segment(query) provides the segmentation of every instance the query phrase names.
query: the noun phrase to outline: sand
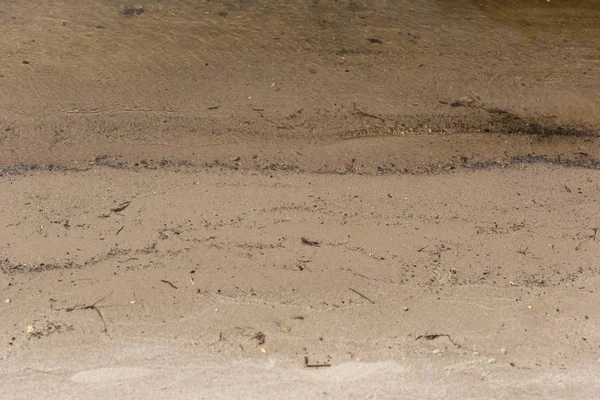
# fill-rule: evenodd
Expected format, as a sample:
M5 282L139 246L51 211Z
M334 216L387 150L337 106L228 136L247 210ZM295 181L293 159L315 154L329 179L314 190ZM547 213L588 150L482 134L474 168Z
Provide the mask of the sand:
M467 1L389 2L221 2L163 1L136 5L86 1L36 5L17 2L2 6L0 17L0 147L0 398L307 398L595 398L600 391L600 312L598 308L600 281L600 141L597 8L587 2L479 3Z

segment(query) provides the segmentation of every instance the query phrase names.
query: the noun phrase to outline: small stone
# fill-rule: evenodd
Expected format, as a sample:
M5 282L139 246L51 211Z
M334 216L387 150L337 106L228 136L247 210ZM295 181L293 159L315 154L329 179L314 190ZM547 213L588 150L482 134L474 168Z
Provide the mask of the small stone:
M7 299L9 298L5 299L6 300L4 301L7 305L8 304L11 302L11 299Z
M500 351L502 354L506 355L507 353L507 349L505 348L501 348Z
M438 349L434 349L432 352L432 354L439 354L440 352L440 350Z
M489 358L488 360L487 358L487 363L490 364L492 364L496 362L496 359L494 358Z
M409 308L407 307L403 307L403 311L409 311Z

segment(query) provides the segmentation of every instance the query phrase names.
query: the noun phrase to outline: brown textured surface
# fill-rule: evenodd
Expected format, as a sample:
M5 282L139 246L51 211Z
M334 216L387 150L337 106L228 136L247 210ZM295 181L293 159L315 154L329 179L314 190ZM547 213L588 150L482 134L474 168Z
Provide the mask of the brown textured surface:
M0 13L0 161L0 398L97 398L101 397L242 398L532 398L593 398L598 392L598 330L600 154L598 2L500 2L450 1L404 2L290 1L166 1L138 4L85 0L3 4Z

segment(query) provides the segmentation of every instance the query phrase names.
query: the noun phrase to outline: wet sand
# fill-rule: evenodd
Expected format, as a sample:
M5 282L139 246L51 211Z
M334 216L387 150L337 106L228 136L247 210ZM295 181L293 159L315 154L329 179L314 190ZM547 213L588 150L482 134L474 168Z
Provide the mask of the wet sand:
M593 398L598 389L598 248L600 41L598 2L369 1L224 2L168 1L128 5L106 0L96 2L9 3L0 8L0 138L0 397L99 398L109 393L118 397L293 398L409 397L414 398Z

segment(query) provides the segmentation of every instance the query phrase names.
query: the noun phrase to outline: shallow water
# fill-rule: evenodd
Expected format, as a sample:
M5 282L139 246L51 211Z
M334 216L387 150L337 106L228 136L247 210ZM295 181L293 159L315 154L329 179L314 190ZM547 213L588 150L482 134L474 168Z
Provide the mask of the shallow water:
M12 133L0 137L0 144L12 154L22 154L23 140L44 149L76 152L122 145L183 146L279 139L321 140L355 136L355 132L376 136L405 131L434 132L474 132L487 128L489 116L485 110L504 110L527 120L600 128L600 1L478 1L456 0L406 1L379 0L367 1L211 1L173 0L127 5L114 0L42 3L10 2L0 8L0 96L0 125Z

